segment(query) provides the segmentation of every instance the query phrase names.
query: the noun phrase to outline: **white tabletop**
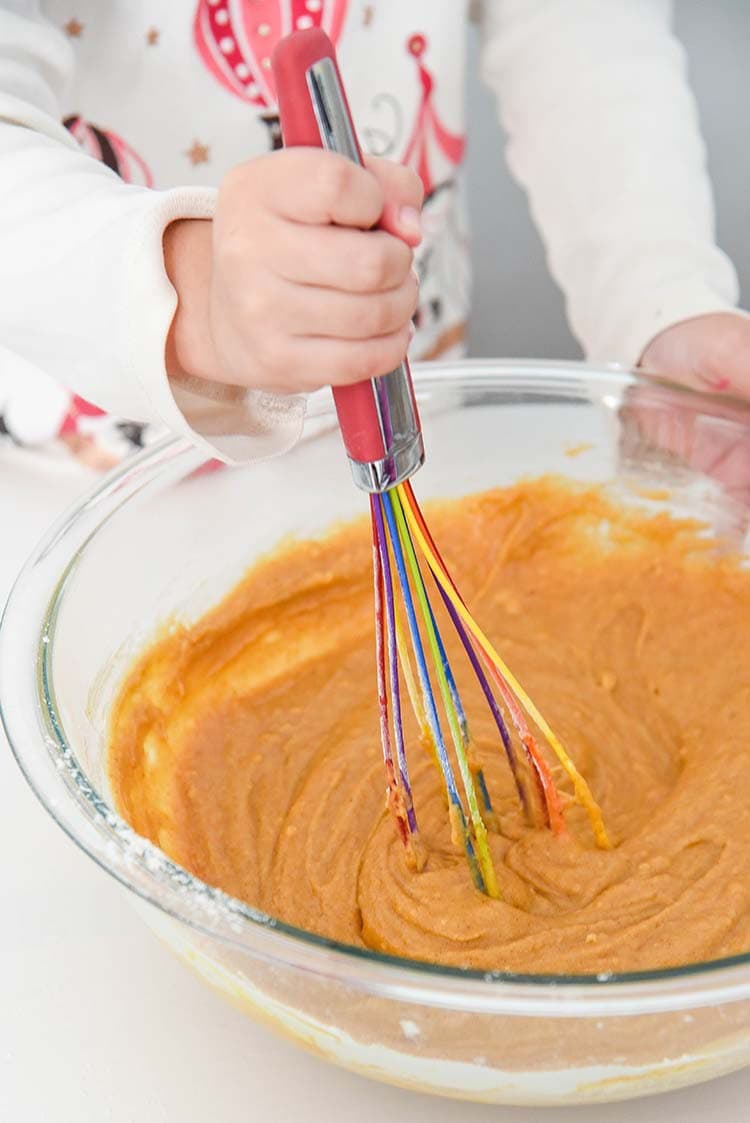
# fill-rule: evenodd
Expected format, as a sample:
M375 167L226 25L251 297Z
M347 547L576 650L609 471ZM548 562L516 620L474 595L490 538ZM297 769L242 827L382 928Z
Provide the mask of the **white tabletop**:
M0 1120L9 1123L238 1123L298 1119L311 1123L351 1118L360 1123L382 1123L382 1119L437 1123L570 1123L574 1120L611 1123L701 1123L710 1117L733 1123L749 1118L750 1070L668 1096L588 1109L492 1108L430 1098L380 1085L329 1066L278 1039L223 1002L169 955L130 909L125 893L62 835L28 790L5 744L0 745L0 919ZM22 472L0 452L0 601L4 599L16 570L52 518L82 489L78 470L53 475L29 461Z

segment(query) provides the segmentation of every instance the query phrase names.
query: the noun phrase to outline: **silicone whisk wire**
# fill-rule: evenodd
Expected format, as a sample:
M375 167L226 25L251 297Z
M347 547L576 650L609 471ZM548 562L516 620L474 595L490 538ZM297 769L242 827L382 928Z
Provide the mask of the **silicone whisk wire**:
M373 561L375 594L376 654L380 729L387 783L388 802L402 840L412 848L415 864L419 864L417 842L418 829L405 751L398 670L393 589L386 535L379 501L372 495ZM398 775L394 766L390 729L386 676L389 682Z
M385 495L385 503L389 505L395 522L397 534L408 565L426 633L440 692L450 729L468 811L478 864L482 874L485 893L496 898L498 892L496 876L487 840L487 829L480 812L474 778L470 766L456 708L441 655L443 648L428 599L424 583L412 541L408 531L398 489Z
M474 883L481 891L485 891L485 884L471 837L439 719L437 706L428 668L427 660L419 628L414 600L409 582L406 562L391 500L393 492L385 492L378 498L389 530L390 542L403 601L412 648L414 655L423 708L435 749L447 796L453 833L464 847Z
M470 731L469 722L435 612L429 599L422 565L426 566L484 697L503 746L521 806L528 817L532 811L509 726L514 729L534 781L545 824L558 834L565 829L561 799L551 771L526 718L534 722L572 783L574 798L587 812L597 846L607 849L610 845L599 806L566 750L470 613L431 534L409 482L370 497L374 581L376 650L380 728L387 783L388 805L413 866L421 870L426 860L426 850L420 838L409 771L402 711L402 678L423 744L440 771L454 843L464 849L475 887L492 898L501 895L489 840L489 830L499 829L487 781ZM441 725L438 698L450 733L451 755Z
M507 697L512 716L519 718L520 704L541 732L571 781L575 799L587 813L597 845L606 849L611 848L600 809L585 779L580 773L559 739L529 696L504 662L468 610L433 541L409 482L398 486L411 532L417 541L429 567L467 629L497 673L496 678L498 686ZM555 785L547 768L548 782L553 790ZM532 738L527 726L523 743Z

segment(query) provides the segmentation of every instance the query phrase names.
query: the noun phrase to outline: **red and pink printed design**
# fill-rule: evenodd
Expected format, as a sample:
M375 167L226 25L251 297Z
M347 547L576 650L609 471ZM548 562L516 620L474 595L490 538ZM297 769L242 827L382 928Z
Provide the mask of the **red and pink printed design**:
M64 125L75 138L80 146L87 154L100 161L117 173L126 183L149 187L153 187L153 176L146 163L130 145L112 131L105 131L77 115L65 118Z
M277 42L295 30L322 28L333 42L337 43L346 13L348 0L199 0L194 19L193 31L196 47L205 66L227 91L262 110L276 111L276 97L271 66L271 55Z
M79 433L79 419L86 417L104 417L106 412L76 395L72 395L68 409L58 430L58 436L68 436Z
M418 32L407 40L407 49L416 61L421 89L421 97L414 125L402 158L403 163L413 168L420 177L427 195L435 190L436 182L432 171L431 152L438 152L452 164L457 165L461 163L465 149L465 136L451 132L441 122L433 105L434 79L422 61L428 45L426 37Z

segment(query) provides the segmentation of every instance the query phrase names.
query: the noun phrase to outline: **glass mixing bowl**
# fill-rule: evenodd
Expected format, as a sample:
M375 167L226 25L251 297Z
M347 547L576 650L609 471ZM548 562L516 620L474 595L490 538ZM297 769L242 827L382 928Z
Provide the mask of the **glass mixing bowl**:
M351 483L329 397L323 392L312 399L304 441L285 458L236 470L207 471L202 454L171 439L128 461L54 526L31 557L12 592L0 632L0 675L3 719L11 745L32 788L63 829L125 888L156 933L203 978L248 1013L320 1055L364 1074L415 1089L492 1103L558 1104L626 1098L701 1081L750 1063L750 955L666 971L598 977L513 976L432 967L343 946L285 925L200 882L131 830L112 808L105 763L111 702L132 659L166 620L192 621L223 596L253 560L288 535L307 536L366 510L365 498ZM459 495L547 472L602 484L622 503L698 516L718 549L747 550L750 479L750 409L737 403L661 386L621 371L566 364L480 362L418 368L414 373L429 457L415 484L421 499Z

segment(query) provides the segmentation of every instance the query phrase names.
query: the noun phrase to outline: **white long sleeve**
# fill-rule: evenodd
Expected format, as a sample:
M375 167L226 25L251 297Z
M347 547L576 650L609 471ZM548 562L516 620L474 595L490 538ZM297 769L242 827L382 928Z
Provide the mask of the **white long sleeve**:
M76 0L74 20L67 0L0 0L0 423L15 441L57 432L50 418L66 410L53 392L34 426L18 402L19 386L28 400L49 375L117 416L162 424L196 438L225 459L246 461L290 448L302 431L302 401L231 389L169 386L163 351L177 298L163 268L163 228L176 218L210 218L221 177L241 160L267 151L274 138L274 95L269 83L270 51L286 25L287 0L259 0L248 6L223 0ZM566 293L572 326L591 358L633 363L656 332L680 319L733 306L738 290L732 265L714 244L712 204L695 107L685 81L683 53L671 34L667 0L484 0L483 71L501 102L513 172L527 188L548 248L550 267ZM465 4L420 0L398 5L382 0L363 9L344 0L329 0L306 9L301 27L321 20L334 37L359 133L371 150L415 167L425 183L424 238L416 256L421 288L412 356L444 356L464 338L469 308L467 248L461 209L460 170L464 150L463 91ZM63 113L84 144L85 153L61 121ZM122 179L88 152L109 160Z
M64 35L36 13L37 4L15 2L0 9L0 272L0 361L4 369L38 367L102 408L126 418L161 423L206 445L207 449L230 461L268 456L291 446L300 435L302 403L255 393L218 395L212 400L180 389L178 407L166 374L164 353L166 337L176 308L176 295L164 269L162 242L164 227L177 218L210 218L214 207L215 189L200 186L161 191L125 184L115 173L83 152L60 122L60 96L71 73L74 56Z
M662 329L680 320L733 307L738 296L737 278L729 259L715 246L713 206L695 103L686 81L684 52L671 33L671 5L665 0L484 0L482 75L498 96L501 118L509 136L508 159L512 172L528 193L532 213L545 241L550 270L565 292L570 325L590 359L635 364L649 341Z

